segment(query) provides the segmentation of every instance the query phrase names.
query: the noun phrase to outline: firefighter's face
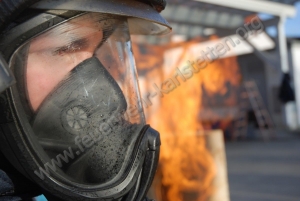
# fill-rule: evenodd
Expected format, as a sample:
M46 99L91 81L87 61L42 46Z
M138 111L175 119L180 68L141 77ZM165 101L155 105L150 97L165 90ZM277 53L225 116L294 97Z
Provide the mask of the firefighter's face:
M37 110L37 109L46 97L65 76L76 66L83 61L93 56L95 50L103 38L103 32L99 26L95 22L92 15L91 17L75 22L67 22L63 29L55 28L52 30L35 38L31 43L29 50L27 65L27 86L29 99L33 110Z

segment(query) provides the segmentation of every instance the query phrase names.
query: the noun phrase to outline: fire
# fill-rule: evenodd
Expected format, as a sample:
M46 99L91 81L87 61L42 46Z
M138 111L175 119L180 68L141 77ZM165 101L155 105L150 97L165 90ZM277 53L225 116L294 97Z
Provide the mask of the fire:
M194 201L203 201L208 200L215 190L212 184L216 174L217 169L213 159L206 147L205 137L205 126L198 115L203 109L204 95L213 96L217 94L222 96L228 93L228 84L232 86L238 86L240 82L239 68L235 57L216 60L208 64L206 68L202 68L199 72L193 74L191 78L184 80L181 76L174 77L174 71L178 70L196 61L197 55L190 51L191 47L202 40L198 38L187 42L175 44L169 44L162 46L156 46L143 44L135 45L133 49L136 57L137 66L142 77L141 82L142 92L149 92L153 94L153 83L160 84L171 78L178 81L175 88L161 97L158 96L151 100L151 104L148 103L146 111L149 123L155 128L160 131L162 143L160 163L155 185L155 194L157 201ZM228 105L232 105L236 103L235 98L231 97L227 101Z

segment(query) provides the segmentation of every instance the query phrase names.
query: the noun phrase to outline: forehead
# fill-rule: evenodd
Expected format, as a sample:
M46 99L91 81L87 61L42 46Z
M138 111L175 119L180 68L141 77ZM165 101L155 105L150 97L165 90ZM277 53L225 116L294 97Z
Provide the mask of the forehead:
M67 21L45 32L31 40L30 52L35 52L49 50L63 46L68 46L73 42L78 40L85 39L88 41L93 41L103 36L103 33L107 27L109 20L107 20L107 15L96 13L87 13L89 14L84 14L73 19Z
M103 22L105 19L103 15L96 13L88 13L90 14L85 14L81 16L75 18L61 24L48 31L41 35L41 37L58 36L72 36L72 34L80 33L83 34L89 34L89 32L102 31L103 27Z

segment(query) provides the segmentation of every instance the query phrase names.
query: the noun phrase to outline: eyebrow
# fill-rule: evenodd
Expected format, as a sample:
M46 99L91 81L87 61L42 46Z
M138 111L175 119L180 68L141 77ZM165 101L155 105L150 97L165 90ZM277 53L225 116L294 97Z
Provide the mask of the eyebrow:
M78 38L80 39L76 39L69 43L69 44L56 48L55 49L53 52L53 55L58 55L64 53L71 53L86 47L88 46L88 40L85 38Z

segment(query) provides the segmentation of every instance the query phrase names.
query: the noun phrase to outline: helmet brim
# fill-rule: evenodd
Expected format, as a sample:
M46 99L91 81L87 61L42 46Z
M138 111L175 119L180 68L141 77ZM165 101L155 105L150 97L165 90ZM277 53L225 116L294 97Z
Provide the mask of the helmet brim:
M43 0L31 6L31 8L47 10L68 10L81 11L103 13L112 14L127 17L131 34L152 35L160 35L170 33L172 29L168 22L151 6L147 4L138 1L128 0L76 0Z

